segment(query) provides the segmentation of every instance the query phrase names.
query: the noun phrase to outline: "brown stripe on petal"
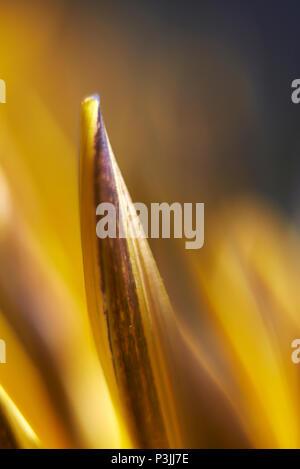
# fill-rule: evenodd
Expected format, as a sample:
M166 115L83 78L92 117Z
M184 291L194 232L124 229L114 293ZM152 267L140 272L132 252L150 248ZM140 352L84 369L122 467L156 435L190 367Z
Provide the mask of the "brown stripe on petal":
M138 445L144 448L149 446L156 447L165 447L169 446L149 356L137 291L137 287L133 272L127 239L118 237L114 238L98 239L98 261L101 273L101 287L103 298L103 311L106 315L109 339L112 351L112 357L117 381L122 399L129 422ZM122 217L127 216L122 211L120 204L120 195L118 189L118 180L120 174L115 171L103 121L99 110L97 133L95 139L94 186L95 206L102 202L111 202L116 208L117 235L120 231L119 216L121 212L121 224L126 222Z

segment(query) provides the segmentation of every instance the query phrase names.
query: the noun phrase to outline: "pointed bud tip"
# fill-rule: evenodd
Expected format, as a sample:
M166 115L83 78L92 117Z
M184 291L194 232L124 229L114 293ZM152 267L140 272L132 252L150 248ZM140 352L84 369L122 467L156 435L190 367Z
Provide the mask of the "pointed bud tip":
M100 104L100 96L96 93L94 93L94 94L87 97L83 100L83 104L91 101L98 101L96 102Z

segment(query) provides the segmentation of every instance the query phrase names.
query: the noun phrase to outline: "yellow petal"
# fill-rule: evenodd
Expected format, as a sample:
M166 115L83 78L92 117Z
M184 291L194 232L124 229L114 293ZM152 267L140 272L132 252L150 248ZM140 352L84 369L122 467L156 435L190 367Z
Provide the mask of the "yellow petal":
M133 445L141 447L194 447L199 444L227 446L233 437L237 446L246 444L243 432L238 428L236 416L226 397L204 369L194 351L187 342L178 324L148 244L145 238L123 179L110 146L100 111L100 103L96 95L83 101L82 112L81 180L81 206L82 246L88 307L99 355L114 401L130 435ZM126 238L112 238L98 239L96 233L96 206L102 202L110 202L115 206L119 222L118 229L128 230Z
M40 448L41 446L39 439L34 432L15 405L4 390L2 386L0 386L0 448L10 448L31 449Z
M223 373L228 379L222 379L224 388L228 389L228 384L231 379L231 394L249 438L255 447L288 448L297 448L300 444L299 408L298 397L299 378L297 370L291 359L291 341L300 333L298 316L296 287L299 277L299 268L291 268L294 259L299 259L299 242L293 242L282 220L259 203L244 200L239 204L230 203L230 209L218 212L215 219L210 221L210 236L204 252L192 261L195 287L206 307L212 327L218 337L218 348L223 357L226 368Z
M101 240L96 238L96 207L101 201L114 202L120 211L125 215L125 207L131 203L123 181L110 147L100 112L100 103L96 96L84 101L82 108L81 192L82 242L84 261L86 289L89 309L100 357L111 389L118 407L128 423L133 444L144 447L168 447L176 444L178 428L176 421L167 369L156 329L165 323L170 313L170 305L146 241L138 239L109 239ZM146 274L151 271L151 277Z

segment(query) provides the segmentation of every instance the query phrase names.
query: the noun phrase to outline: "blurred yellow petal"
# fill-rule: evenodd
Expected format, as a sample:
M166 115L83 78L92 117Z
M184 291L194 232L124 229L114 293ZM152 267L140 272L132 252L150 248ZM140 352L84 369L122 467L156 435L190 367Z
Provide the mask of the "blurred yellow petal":
M26 421L18 409L1 386L0 387L0 448L11 448L30 449L41 448L39 439Z
M40 253L34 240L19 217L17 229L14 224L14 215L17 211L8 194L8 187L2 174L2 193L5 192L8 202L0 214L0 295L3 314L16 335L32 362L36 366L55 411L56 424L60 425L60 431L53 430L49 416L47 424L50 432L45 437L44 447L84 447L121 446L118 426L107 390L94 350L87 323L84 319L84 304L78 305L68 287L53 268ZM16 366L20 358L12 364L14 346L13 342L8 344L9 367ZM0 331L3 338L9 337L8 329L3 327ZM25 410L34 418L36 410L30 409L32 401ZM0 384L4 375L9 379L9 374L0 369ZM24 368L24 380L30 376L28 368ZM14 372L10 377L18 380L18 375Z
M286 268L283 258L299 256L299 247L289 239L288 231L276 216L267 213L261 205L244 200L241 204L232 203L230 210L219 211L215 219L211 220L209 244L198 259L193 259L194 281L209 314L212 325L219 337L219 347L223 354L228 367L227 372L235 382L235 388L231 393L239 410L244 426L255 447L298 448L300 443L299 410L297 387L297 372L290 356L290 345L292 340L300 331L295 322L296 312L291 306L291 301L295 296L290 289L291 296L282 294L282 285L294 285L297 278L291 269ZM223 380L223 386L227 388L227 383ZM266 271L270 265L274 265L270 270ZM279 289L275 288L276 284L281 285Z

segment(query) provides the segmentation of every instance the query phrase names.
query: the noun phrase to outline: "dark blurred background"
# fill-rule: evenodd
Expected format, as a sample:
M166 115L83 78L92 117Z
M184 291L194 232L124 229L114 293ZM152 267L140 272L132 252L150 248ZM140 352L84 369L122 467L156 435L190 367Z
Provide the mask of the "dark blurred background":
M76 140L77 127L74 121L63 121L65 100L61 101L62 94L68 101L68 94L73 94L68 106L74 108L73 117L77 119L79 99L95 90L101 94L103 110L112 144L135 200L146 197L145 189L152 201L157 187L163 187L166 174L171 188L169 198L177 200L179 194L185 200L195 199L205 201L224 193L249 190L268 196L287 211L292 212L297 209L299 166L298 162L299 142L298 122L300 107L291 103L291 81L300 75L299 65L298 28L300 5L297 1L171 1L78 1L60 2L64 6L53 42L46 54L63 63L58 87L50 80L43 81L40 92L48 100L72 139ZM48 72L53 74L53 61ZM73 96L74 89L78 97L77 102Z

